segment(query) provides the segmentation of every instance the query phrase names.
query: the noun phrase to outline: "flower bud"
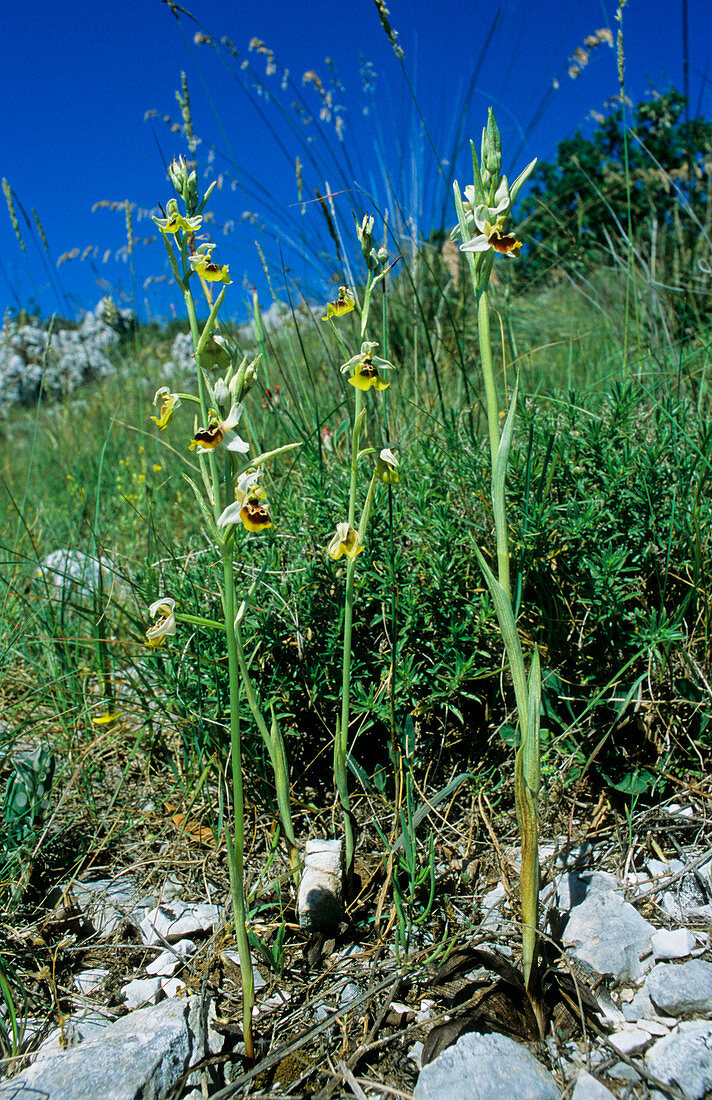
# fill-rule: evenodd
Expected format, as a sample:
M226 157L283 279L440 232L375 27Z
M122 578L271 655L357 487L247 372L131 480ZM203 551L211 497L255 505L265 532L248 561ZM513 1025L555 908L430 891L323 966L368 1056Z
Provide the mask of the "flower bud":
M247 356L244 357L234 376L229 383L229 388L234 402L241 403L257 381L257 367L260 357L259 355L251 362L247 363Z
M188 215L193 214L198 207L199 203L197 176L194 170L188 177L185 191L183 195Z
M486 142L487 144L487 130L483 128L482 133L480 151L480 159L479 170L482 183L486 192L489 192L491 183L491 175L486 165L487 153Z
M189 172L188 162L184 156L180 155L171 162L168 169L168 174L172 184L185 203L188 216L192 215L198 207L198 193L197 176L195 171Z
M489 107L487 127L483 135L482 160L482 165L489 177L489 181L484 181L486 186L494 182L498 183L501 172L502 164L501 137L492 108Z
M182 196L187 181L188 173L188 168L186 159L182 154L171 162L168 169L169 178L177 193Z
M215 382L213 388L213 392L215 400L221 410L229 407L231 400L231 395L228 387L223 378L218 378Z
M371 248L373 244L372 236L374 225L374 215L364 215L359 227L357 222L357 235L360 243L363 249L367 250Z
M356 226L357 234L358 238L366 264L369 270L374 271L378 266L378 259L373 244L374 215L365 215L362 220L361 224Z

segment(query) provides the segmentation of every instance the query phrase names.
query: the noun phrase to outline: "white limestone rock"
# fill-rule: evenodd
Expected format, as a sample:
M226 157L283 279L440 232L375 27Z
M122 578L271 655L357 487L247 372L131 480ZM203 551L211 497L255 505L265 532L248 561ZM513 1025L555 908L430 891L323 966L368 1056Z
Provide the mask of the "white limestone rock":
M297 907L300 927L310 931L331 931L338 927L344 911L344 852L343 839L330 840L311 840L306 842L303 871L298 892Z
M657 960L666 960L682 958L689 956L692 950L696 945L696 940L693 934L685 928L672 930L661 929L652 935L651 940L654 955Z
M173 945L171 950L165 950L146 966L146 973L151 976L158 976L171 977L179 967L183 965L183 961L191 955L195 953L196 947L195 943L189 939L181 939Z
M578 1075L571 1100L614 1100L614 1094L585 1070L581 1070Z
M134 979L122 988L122 995L128 1008L132 1010L157 1003L161 996L161 979L156 977L141 979Z
M646 1055L647 1069L662 1082L677 1085L689 1100L702 1100L712 1088L712 1020L684 1022L670 1035L657 1041ZM664 1096L658 1089L651 1094L656 1098Z
M107 968L96 967L87 969L75 975L74 981L76 986L79 991L85 994L90 994L100 989L110 972Z
M639 979L647 968L646 958L652 960L651 936L656 929L618 894L607 889L593 889L583 902L572 910L563 934L564 944L574 948L573 955L590 966L599 974L621 981Z
M173 943L197 933L213 932L221 921L221 912L218 906L206 903L187 903L177 900L162 904L147 913L140 926L142 941L149 946L159 943L164 939Z
M646 989L652 1002L659 1011L678 1017L690 1013L712 1013L712 964L699 959L693 959L688 962L676 965L671 963L658 963L646 978Z
M511 1100L559 1100L560 1093L554 1078L524 1046L501 1034L466 1034L427 1065L421 1069L413 1095L416 1100Z
M35 1062L13 1078L0 1080L0 1099L8 1100L74 1100L159 1100L168 1093L188 1069L208 1053L208 1039L201 1021L199 998L193 997L187 1000L172 998L154 1006L132 1012L108 1024L97 1036Z
M160 979L161 983L161 988L162 994L166 997L175 997L181 994L187 987L183 982L176 978L164 978L166 977Z
M155 897L143 894L139 885L131 876L125 875L114 879L103 877L88 877L80 881L73 882L66 891L68 900L80 910L84 918L90 922L101 939L109 939L125 920L137 925L150 907L155 905Z
M642 1048L651 1042L651 1036L649 1032L641 1027L631 1026L627 1026L609 1036L609 1041L620 1053L629 1054Z
M114 1017L87 1008L74 1013L63 1020L61 1027L54 1028L41 1043L35 1056L35 1062L39 1062L55 1056L65 1050L93 1041L103 1036L107 1028L113 1023Z

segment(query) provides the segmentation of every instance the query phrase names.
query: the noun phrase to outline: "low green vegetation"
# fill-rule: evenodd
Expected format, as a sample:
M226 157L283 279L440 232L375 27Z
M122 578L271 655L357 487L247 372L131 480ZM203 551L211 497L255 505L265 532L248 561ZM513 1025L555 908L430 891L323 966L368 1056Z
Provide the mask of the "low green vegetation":
M112 351L117 373L57 401L12 410L2 423L0 620L1 772L0 894L9 906L32 908L58 867L66 878L129 835L157 844L161 804L199 820L228 860L247 993L250 948L283 967L287 901L301 841L314 828L347 832L349 870L369 813L391 813L369 835L386 877L378 908L391 907L399 958L438 908L437 848L418 806L485 794L495 814L523 808L522 773L545 806L587 790L617 808L669 794L706 774L712 743L712 491L712 419L709 318L712 127L701 119L683 123L684 103L673 91L637 108L630 128L615 110L595 132L560 146L556 163L536 169L511 226L482 228L467 199L449 219L466 242L470 213L491 254L464 254L441 232L416 243L359 209L348 245L334 227L336 281L326 297L286 298L280 321L268 325L256 296L250 325L229 322L229 272L196 240L205 200L190 193L191 165L176 161L183 204L157 221L185 302L195 358L171 364L175 329L139 325ZM269 820L270 866L286 837L286 854L269 890L243 861L244 821ZM48 571L45 558L62 549L102 563L91 585L70 583L69 569ZM540 748L516 778L512 760L528 721L540 730ZM277 944L262 942L249 920L267 908L280 926ZM495 258L491 238L513 228L519 259ZM0 1033L7 1050L17 1047L14 1007ZM216 449L238 430L246 445L225 456ZM12 1007L11 970L0 961L3 999ZM494 219L499 166L484 182ZM144 818L135 800L156 787ZM523 888L535 934L536 897Z

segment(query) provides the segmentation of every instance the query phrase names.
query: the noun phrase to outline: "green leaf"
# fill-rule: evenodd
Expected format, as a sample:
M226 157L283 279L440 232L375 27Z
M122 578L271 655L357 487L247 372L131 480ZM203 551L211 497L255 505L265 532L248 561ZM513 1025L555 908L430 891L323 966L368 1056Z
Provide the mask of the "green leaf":
M655 774L648 769L642 769L636 768L629 772L618 782L612 782L608 776L605 777L612 787L622 793L637 796L645 793L653 786L657 778Z
M500 737L504 744L512 748L516 748L518 739L516 727L509 724L501 726L498 732Z
M515 385L505 423L500 440L492 480L492 498L495 521L496 531L506 531L507 527L505 492L505 482L510 450L512 444L518 392L518 375Z
M530 666L528 689L528 724L523 749L524 754L523 765L524 776L525 780L534 800L538 798L541 779L540 745L539 736L541 701L541 677L539 653L538 647L535 647Z
M514 685L519 720L523 739L526 732L529 710L527 678L520 642L510 601L501 585L495 577L476 544L474 548L493 601L509 662Z
M302 446L301 441L281 446L270 451L261 453L260 455L250 460L247 469L260 466L280 455L291 451Z
M484 204L487 200L487 196L481 174L476 148L474 142L470 141L472 159L473 177L476 204Z
M214 542L218 545L222 545L223 539L219 532L213 517L205 502L204 497L191 477L185 473L181 476L186 480L193 490L197 503L205 521L206 526Z

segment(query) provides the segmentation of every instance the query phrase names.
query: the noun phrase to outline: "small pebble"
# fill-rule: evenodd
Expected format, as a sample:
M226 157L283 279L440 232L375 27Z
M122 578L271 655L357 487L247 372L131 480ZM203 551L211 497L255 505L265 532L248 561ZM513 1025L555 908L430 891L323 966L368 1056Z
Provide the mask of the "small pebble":
M81 972L75 976L75 985L83 994L90 994L100 989L109 973L109 970L104 968L91 968Z
M695 938L685 927L673 930L660 929L651 936L651 941L655 958L661 960L683 958L689 956L696 943Z
M635 1027L619 1031L610 1036L610 1042L622 1053L629 1054L634 1051L638 1050L647 1045L651 1039L651 1035L646 1031L638 1027Z
M195 943L189 939L181 939L174 945L172 950L164 950L150 963L146 967L146 974L153 976L160 976L171 977L174 973L183 963L183 959L194 953L196 949Z
M571 1100L614 1100L613 1094L601 1083L585 1070L582 1070L577 1077L576 1084Z
M130 1010L151 1004L156 1004L160 998L162 992L161 987L161 979L156 977L141 979L135 979L122 988L122 994L127 1006Z
M161 982L161 987L163 994L167 997L174 997L183 992L186 988L186 984L176 978L163 978Z

